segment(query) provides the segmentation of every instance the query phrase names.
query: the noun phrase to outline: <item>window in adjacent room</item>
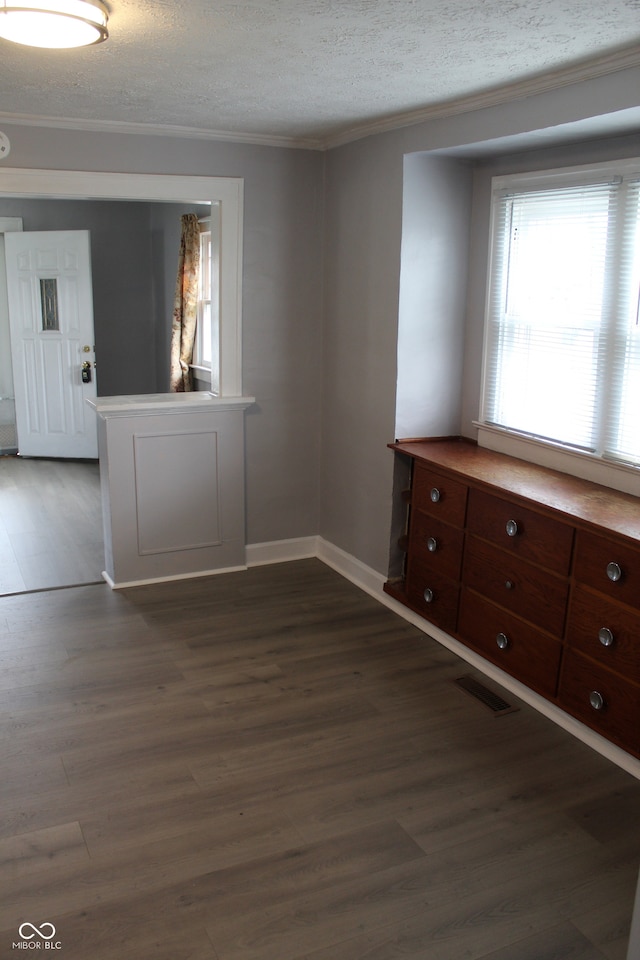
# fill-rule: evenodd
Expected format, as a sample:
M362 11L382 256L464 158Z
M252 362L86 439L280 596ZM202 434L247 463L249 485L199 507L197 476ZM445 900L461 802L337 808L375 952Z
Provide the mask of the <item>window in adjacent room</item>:
M217 288L218 264L215 246L212 242L212 218L203 218L200 222L200 264L199 269L196 338L194 346L194 365L209 371L211 378L211 391L219 394L219 322Z
M640 276L640 161L527 176L494 179L490 276L485 336L481 422L612 461L640 465L640 327L639 304Z

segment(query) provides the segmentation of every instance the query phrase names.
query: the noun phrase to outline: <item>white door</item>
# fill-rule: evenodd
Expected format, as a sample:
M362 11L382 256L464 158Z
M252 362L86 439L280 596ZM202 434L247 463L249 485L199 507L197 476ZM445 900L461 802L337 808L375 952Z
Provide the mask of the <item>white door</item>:
M5 249L18 445L19 453L25 456L72 458L97 458L97 426L95 413L84 400L96 396L93 309L89 236L89 231L48 231L40 232L6 233Z

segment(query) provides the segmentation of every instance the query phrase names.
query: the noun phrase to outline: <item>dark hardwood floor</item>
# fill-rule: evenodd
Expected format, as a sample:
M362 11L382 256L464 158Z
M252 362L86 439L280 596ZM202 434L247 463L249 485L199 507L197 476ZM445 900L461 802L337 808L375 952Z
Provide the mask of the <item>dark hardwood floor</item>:
M112 592L105 584L0 598L1 721L0 848L0 958L17 956L20 924L54 925L58 955L66 960L559 960L624 960L640 855L640 783L525 706L499 718L452 682L470 668L321 563L311 559L214 577Z
M104 555L98 462L20 458L13 456L1 456L0 461L0 595L100 581L104 563Z

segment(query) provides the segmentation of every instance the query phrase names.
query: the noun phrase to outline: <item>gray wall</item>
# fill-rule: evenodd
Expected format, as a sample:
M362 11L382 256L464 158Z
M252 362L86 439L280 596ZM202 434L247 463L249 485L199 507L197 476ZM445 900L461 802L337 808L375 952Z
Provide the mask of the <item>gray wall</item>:
M3 123L2 128L11 139L10 166L19 167L141 173L244 177L245 185L243 324L244 392L258 399L246 416L247 484L247 541L253 543L315 535L319 528L319 505L322 320L322 153L152 136L49 129Z
M639 106L640 72L637 68L514 102L392 131L332 150L327 157L326 187L327 237L323 449L321 534L380 573L388 572L391 520L392 456L384 444L394 439L396 396L396 350L402 234L403 166L406 155L439 153L452 164L460 160L515 152L524 134L540 144L554 140L582 140L588 135L590 118L612 114L616 122L624 119L615 112ZM471 255L467 315L464 321L461 416L457 430L475 436L470 420L477 416L482 327L477 321L484 308L484 293L478 302L479 279L486 269L486 258L480 248L485 242L485 211L476 204L471 211L470 235L473 251ZM467 265L460 245L450 264L464 283ZM483 234L479 247L474 241L478 229ZM450 424L448 409L442 425ZM581 163L590 159L583 150Z
M471 163L422 154L410 154L405 158L399 316L398 321L398 363L395 437L400 438L454 435L460 430L470 222L472 190L472 167Z
M402 153L388 148L386 139L379 144L364 140L331 152L326 161L326 218L323 429L322 440L321 534L325 539L379 571L386 571L392 491L392 458L385 444L394 439L397 331L402 217Z
M199 208L185 205L100 201L10 198L0 198L0 216L21 216L24 231L59 230L90 230L98 393L103 396L134 393L152 393L166 390L168 382L168 340L170 335L172 302L180 235L180 215Z
M548 138L585 139L588 118L638 106L640 70L632 69L515 102L385 133L323 153L162 137L91 133L2 124L11 141L11 166L244 177L245 181L244 390L258 399L247 415L247 537L249 544L319 534L384 575L387 569L392 506L393 458L386 445L395 436L398 325L405 155L453 152L469 146L464 161L481 154L515 153L520 135L535 133L541 146ZM465 433L477 411L480 297L483 281L486 208L477 191L471 213L468 303L462 364L462 401L452 388L446 408L447 425L454 411ZM462 284L466 269L461 218L451 264ZM452 184L460 175L460 161L447 159L437 172ZM458 313L451 329L459 336Z

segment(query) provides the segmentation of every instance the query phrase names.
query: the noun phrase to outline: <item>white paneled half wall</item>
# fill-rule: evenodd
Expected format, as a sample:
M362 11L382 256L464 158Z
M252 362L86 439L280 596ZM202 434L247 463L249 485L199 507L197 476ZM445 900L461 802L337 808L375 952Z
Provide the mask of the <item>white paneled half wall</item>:
M186 577L242 568L246 566L244 496L244 412L254 398L218 398L202 392L184 394L99 398L91 402L97 414L105 549L105 579L114 587Z

